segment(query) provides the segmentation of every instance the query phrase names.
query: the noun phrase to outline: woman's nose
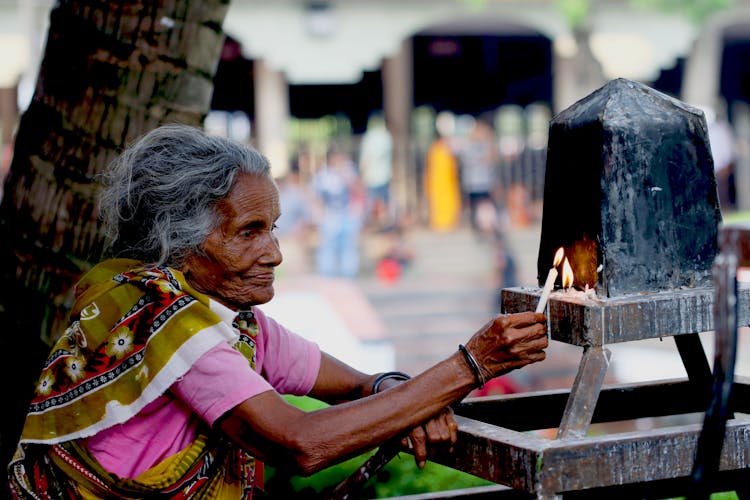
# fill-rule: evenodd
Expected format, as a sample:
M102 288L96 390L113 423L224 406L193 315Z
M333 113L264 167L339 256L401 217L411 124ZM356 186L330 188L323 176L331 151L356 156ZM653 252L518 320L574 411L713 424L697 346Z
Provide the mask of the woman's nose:
M264 264L276 266L280 265L283 260L283 256L280 247L279 240L273 232L270 231L266 234L268 235L264 244L263 259Z

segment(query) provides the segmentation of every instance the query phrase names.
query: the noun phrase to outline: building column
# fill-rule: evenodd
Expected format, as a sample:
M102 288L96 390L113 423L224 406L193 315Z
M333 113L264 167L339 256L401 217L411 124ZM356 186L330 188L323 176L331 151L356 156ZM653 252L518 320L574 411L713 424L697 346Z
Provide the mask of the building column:
M695 41L691 52L685 62L685 66L681 94L681 99L689 104L701 106L715 107L719 98L719 85L722 48L722 29L715 23L708 23Z
M19 113L17 92L15 87L9 88L0 88L0 145L6 145L12 143L16 125L19 117Z
M16 127L19 117L19 113L16 87L12 88L0 88L0 183L4 180L9 170L14 146L14 138ZM2 199L3 192L0 188L0 199Z
M601 65L592 52L589 42L590 31L582 29L578 29L573 32L575 43L575 52L568 55L560 54L555 51L552 62L554 75L553 84L554 113L562 111L580 99L588 95L606 83L606 78L603 72Z
M736 204L736 208L741 211L750 210L750 152L750 119L750 104L743 102L735 102L732 110L734 119L732 124L734 128L736 149L734 166L735 170Z
M741 210L750 210L750 155L747 149L747 134L750 130L750 108L744 103L725 103L722 95L720 85L724 27L737 20L720 18L707 24L695 41L692 49L685 63L681 99L689 104L711 108L716 112L718 118L726 119L729 110L726 106L731 106L733 121L732 125L735 136L734 164L736 195L736 209Z
M272 172L275 177L283 176L289 169L290 165L288 145L288 124L290 117L289 92L287 83L283 73L271 68L261 59L256 59L254 63L255 111L255 130L256 147L270 160Z
M416 214L418 206L416 170L410 148L410 126L413 103L413 60L411 38L403 41L397 54L384 60L382 71L384 112L387 126L393 138L393 176L391 194L395 209L399 215L410 214Z

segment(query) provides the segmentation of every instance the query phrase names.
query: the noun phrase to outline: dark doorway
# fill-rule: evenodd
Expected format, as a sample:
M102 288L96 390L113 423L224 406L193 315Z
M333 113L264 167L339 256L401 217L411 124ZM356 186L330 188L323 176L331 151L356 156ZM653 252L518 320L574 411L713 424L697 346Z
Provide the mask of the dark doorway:
M221 111L243 111L249 117L254 117L254 86L253 61L242 56L242 48L239 42L228 35L225 40L220 59L214 78L214 89L211 102L211 109Z
M383 106L383 95L381 70L363 72L362 80L353 84L327 84L289 85L290 113L295 118L311 119L340 114L348 117L354 134L361 134L366 130L367 120L373 111L381 110Z
M330 115L345 115L350 121L354 134L362 134L366 128L367 120L371 113L383 108L383 90L380 70L364 72L360 81L352 84L329 84L289 85L290 114L293 118L314 119ZM214 88L211 104L211 110L232 112L241 110L253 121L255 113L254 99L255 101L253 60L243 57L241 45L233 38L227 35L214 79Z
M536 34L489 35L428 35L416 35L413 40L414 54L414 96L415 106L428 105L439 111L447 111L477 115L493 110L504 104L517 104L523 106L537 102L552 103L552 48L550 39Z
M541 101L552 107L552 48L550 39L537 34L475 35L438 35L427 33L413 37L414 77L414 106L428 105L437 111L445 110L476 115L491 111L504 104L517 104L523 106ZM383 91L381 70L364 71L360 81L352 84L289 84L290 113L293 118L314 119L329 115L343 115L349 118L354 134L363 133L371 112L383 109ZM211 110L242 111L252 120L255 114L254 104L253 61L242 56L240 43L228 35L215 76Z
M740 25L726 28L724 35L720 77L720 93L724 98L727 105L728 120L733 121L732 112L732 103L739 102L750 103L750 38L747 34L748 25Z
M681 95L682 84L684 71L684 65L685 61L684 57L679 57L675 60L675 64L669 68L663 68L657 78L651 85L654 89L658 90L679 99Z

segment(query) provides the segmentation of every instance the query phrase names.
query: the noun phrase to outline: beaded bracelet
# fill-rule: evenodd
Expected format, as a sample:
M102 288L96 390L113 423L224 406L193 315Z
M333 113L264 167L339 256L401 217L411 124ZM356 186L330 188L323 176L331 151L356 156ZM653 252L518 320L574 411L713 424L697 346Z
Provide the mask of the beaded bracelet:
M478 363L474 357L471 353L463 344L459 344L458 349L463 354L466 361L469 366L474 374L476 379L478 383L478 388L482 388L486 381L481 371Z
M372 394L376 394L378 391L380 386L385 380L390 379L400 380L403 381L408 380L411 378L408 374L398 371L391 371L389 372L385 372L381 374L374 380L372 388Z

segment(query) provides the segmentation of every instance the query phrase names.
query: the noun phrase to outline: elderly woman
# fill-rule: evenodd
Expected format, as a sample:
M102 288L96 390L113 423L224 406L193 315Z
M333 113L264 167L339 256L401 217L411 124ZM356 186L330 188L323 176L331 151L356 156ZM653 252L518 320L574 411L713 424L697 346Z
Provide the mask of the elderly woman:
M183 498L251 498L254 488L262 485L262 461L306 475L395 439L407 440L420 467L432 453L448 451L457 440L457 426L449 406L491 378L545 358L545 316L532 312L495 317L445 360L411 379L401 373L365 374L320 351L317 346L283 327L254 306L273 299L274 270L283 260L274 230L280 211L278 191L265 158L253 149L187 126L167 125L150 132L124 152L108 171L100 208L111 243L111 258L97 265L79 281L69 326L54 347L40 377L15 457L9 466L11 490L19 498L36 498L37 492L60 498L140 498L161 494ZM333 405L307 413L288 403L281 394L309 395Z

